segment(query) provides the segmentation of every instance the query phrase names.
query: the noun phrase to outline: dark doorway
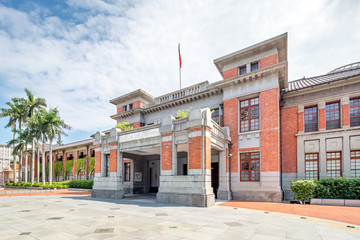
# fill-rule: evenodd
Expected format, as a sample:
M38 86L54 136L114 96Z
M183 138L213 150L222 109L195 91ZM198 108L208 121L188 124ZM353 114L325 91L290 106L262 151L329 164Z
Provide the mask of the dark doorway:
M152 169L154 168L150 167L150 178L149 176L150 183L149 192L152 193L157 193L158 191L158 187L153 186L157 184L155 184L153 179L155 178L156 179L158 178L157 173Z
M215 163L211 163L211 185L213 189L215 196L215 198L217 198L217 194L219 185L219 163L217 162L213 162Z

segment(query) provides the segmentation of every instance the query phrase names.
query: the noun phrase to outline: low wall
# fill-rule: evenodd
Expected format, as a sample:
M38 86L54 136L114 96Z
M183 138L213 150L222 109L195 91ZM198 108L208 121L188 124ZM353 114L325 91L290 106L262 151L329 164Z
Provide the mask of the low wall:
M342 206L347 206L356 207L360 207L360 200L346 199L311 199L311 201L310 201L312 205L325 205Z

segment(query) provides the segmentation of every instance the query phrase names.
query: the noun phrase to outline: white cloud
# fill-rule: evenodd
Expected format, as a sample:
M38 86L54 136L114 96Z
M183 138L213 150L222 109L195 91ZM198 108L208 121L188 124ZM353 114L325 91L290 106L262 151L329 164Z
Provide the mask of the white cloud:
M232 1L144 1L135 3L119 1L79 1L69 0L67 3L73 19L63 19L42 8L28 12L23 12L0 5L0 79L4 88L0 89L1 95L7 98L17 95L25 87L29 87L39 96L45 97L51 107L59 107L61 115L75 130L92 131L109 128L115 123L108 117L115 112L115 106L107 102L112 98L136 89L141 88L156 96L178 89L178 61L177 44L181 42L183 87L205 80L214 81L220 80L220 76L213 64L213 59L256 43L285 32L289 32L289 79L293 80L305 76L323 74L340 65L358 61L360 35L357 29L360 24L360 3L356 1L262 1L258 2Z

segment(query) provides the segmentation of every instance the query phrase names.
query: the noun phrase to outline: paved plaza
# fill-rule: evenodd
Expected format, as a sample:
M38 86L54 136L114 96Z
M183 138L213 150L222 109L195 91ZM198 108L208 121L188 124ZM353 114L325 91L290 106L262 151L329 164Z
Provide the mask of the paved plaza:
M263 239L320 239L324 240L341 239L360 239L360 225L350 225L355 228L348 228L349 224L340 222L288 214L221 206L209 208L186 207L156 203L154 196L132 197L122 200L110 201L102 199L93 199L86 195L42 195L7 197L0 197L0 239L168 239Z

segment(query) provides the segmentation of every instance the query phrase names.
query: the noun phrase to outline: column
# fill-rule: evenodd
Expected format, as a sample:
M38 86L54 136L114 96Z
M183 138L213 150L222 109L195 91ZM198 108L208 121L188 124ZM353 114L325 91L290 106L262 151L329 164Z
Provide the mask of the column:
M72 169L73 175L72 177L76 179L83 180L85 179L80 179L77 172L77 161L79 156L78 151L75 151L74 153L73 164Z
M85 178L88 179L89 177L89 173L90 175L89 171L90 159L90 147L88 144L86 147L86 159L85 172L87 177Z
M62 174L64 180L65 178L65 171L67 158L67 154L65 150L63 150L63 171Z
M219 153L219 182L218 199L227 200L231 200L230 186L229 183L229 152L228 145L226 142L225 146L225 150L220 152Z

